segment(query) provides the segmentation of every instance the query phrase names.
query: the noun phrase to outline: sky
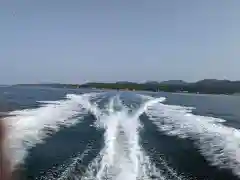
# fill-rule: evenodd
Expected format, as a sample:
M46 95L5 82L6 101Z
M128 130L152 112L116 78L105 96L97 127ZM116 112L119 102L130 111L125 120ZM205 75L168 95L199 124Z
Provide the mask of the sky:
M150 80L154 81L173 80L181 79L190 82L208 78L240 80L240 0L234 0L126 0L117 1L109 0L50 0L33 1L29 0L2 0L0 4L0 84L31 83L56 82L65 83L82 83L96 81L112 82L117 81L132 81L141 82Z

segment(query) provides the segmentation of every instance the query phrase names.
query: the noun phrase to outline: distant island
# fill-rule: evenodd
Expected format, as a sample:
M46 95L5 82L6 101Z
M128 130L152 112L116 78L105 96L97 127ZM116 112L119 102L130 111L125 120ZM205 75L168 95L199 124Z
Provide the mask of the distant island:
M240 93L240 81L221 80L211 79L206 79L192 83L190 83L180 80L172 80L160 82L152 81L148 81L144 83L138 83L125 81L112 83L95 82L83 84L57 84L59 83L51 84L20 84L14 86L41 86L57 88L84 88L105 89L128 90L134 91L135 90L151 91L156 92L160 91L169 92L178 92L206 94L235 94Z

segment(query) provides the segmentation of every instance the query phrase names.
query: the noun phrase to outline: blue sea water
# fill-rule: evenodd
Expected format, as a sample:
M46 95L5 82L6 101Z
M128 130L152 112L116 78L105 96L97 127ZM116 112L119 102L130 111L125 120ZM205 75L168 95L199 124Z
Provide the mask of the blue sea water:
M140 92L114 91L103 91L83 89L60 89L40 87L0 87L0 111L9 130L8 137L13 172L17 173L19 179L131 179L171 179L186 180L190 179L211 180L239 179L240 175L240 119L240 97L236 96L216 95L204 95Z

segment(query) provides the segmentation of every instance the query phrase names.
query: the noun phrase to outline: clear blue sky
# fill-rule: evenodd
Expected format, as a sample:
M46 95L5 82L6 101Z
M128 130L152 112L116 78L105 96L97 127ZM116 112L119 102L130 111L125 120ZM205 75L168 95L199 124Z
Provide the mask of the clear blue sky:
M240 0L123 0L119 1L107 0L42 0L38 1L24 0L0 1L0 84L27 83L52 82L75 83L82 83L86 81L119 81L124 80L133 81L181 79L188 81L193 81L205 78L229 79L233 80L240 79Z

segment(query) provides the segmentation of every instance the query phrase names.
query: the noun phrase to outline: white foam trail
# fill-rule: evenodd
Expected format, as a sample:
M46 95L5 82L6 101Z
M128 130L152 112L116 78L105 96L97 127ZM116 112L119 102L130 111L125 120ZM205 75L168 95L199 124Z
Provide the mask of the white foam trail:
M160 102L164 102L166 99L165 97L162 97L158 98L149 100L142 104L138 110L135 115L135 117L138 117L145 112L148 108L148 107Z
M191 113L192 108L170 105L166 105L161 103L157 103L148 106L146 113L153 122L158 126L159 130L163 132L168 135L175 136L182 138L188 138L194 140L204 157L214 165L218 166L221 168L226 168L231 169L234 173L240 177L240 130L220 124L226 120L217 118L195 115ZM155 98L149 97L150 100Z
M73 159L72 163L71 163L61 175L59 179L58 177L58 180L62 180L66 179L70 177L75 179L80 176L85 172L82 172L83 168L86 168L81 165L81 162L83 159L88 153L91 149L91 147L88 147L84 150L85 151ZM79 172L77 173L76 174L76 170L77 168ZM80 172L80 175L79 174Z
M136 113L137 115L130 116L127 110L123 106L118 97L114 97L116 98L111 99L108 107L109 113L104 116L101 116L99 120L100 126L105 128L105 132L104 137L105 144L103 148L98 156L89 166L84 177L80 179L89 180L89 179L100 180L106 179L113 180L121 180L125 179L132 180L145 180L154 178L163 180L167 179L165 175L152 164L142 148L139 143L139 131L140 125L139 116L143 113L145 109L145 105ZM122 106L121 111L114 111L114 106L117 104ZM176 176L178 180L179 178L175 173L175 177Z
M85 167L81 164L84 158L91 150L91 144L88 144L83 152L79 153L68 160L62 164L57 166L54 166L45 173L45 175L39 177L36 179L47 180L60 180L71 179L75 179L80 176L84 173Z
M67 127L75 124L79 122L79 118L75 117L87 113L86 108L83 106L88 103L91 96L95 96L97 94L92 94L76 95L70 94L65 97L68 99L56 101L44 102L44 105L38 108L34 109L29 109L14 111L9 113L10 117L5 118L4 120L7 125L8 131L8 145L11 158L13 167L18 164L22 163L22 162L26 155L28 149L43 141L46 137L55 132L59 130L61 126Z

